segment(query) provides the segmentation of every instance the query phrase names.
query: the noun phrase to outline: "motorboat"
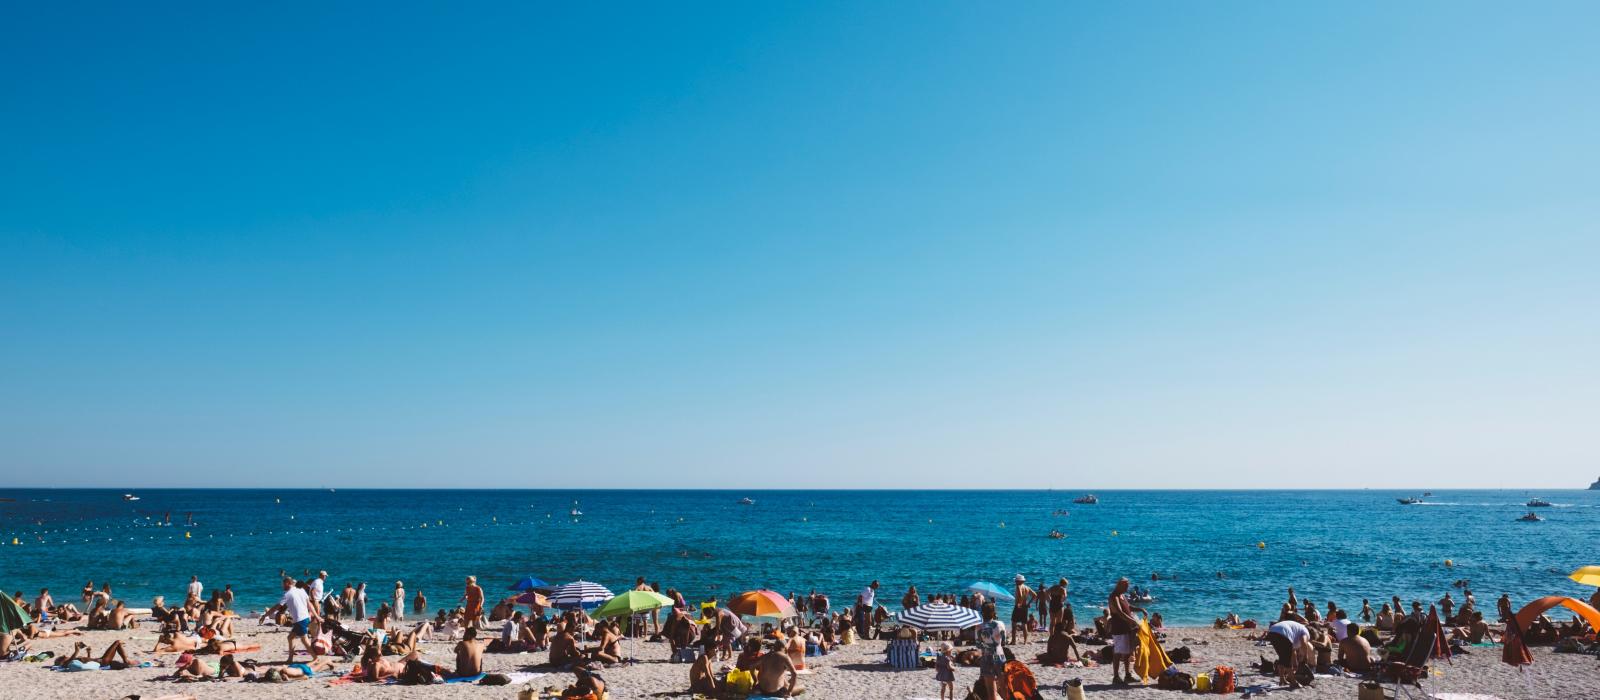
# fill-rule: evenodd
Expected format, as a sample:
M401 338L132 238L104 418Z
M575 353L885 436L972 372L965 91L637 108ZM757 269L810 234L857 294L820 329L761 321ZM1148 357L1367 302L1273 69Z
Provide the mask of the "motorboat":
M1539 507L1552 507L1552 505L1549 501L1536 497L1526 502L1526 507L1532 508Z
M1540 522L1545 520L1536 513L1531 511L1516 520L1526 522Z
M755 501L747 497L745 497L740 499L737 503L740 505L755 505Z
M1398 503L1402 505L1415 505L1424 503L1423 498L1415 497L1397 498Z
M130 502L135 501L139 501L141 498L133 494L125 494L122 496L122 500Z
M1098 504L1098 497L1092 493L1090 494L1086 494L1077 498L1073 499L1072 503L1081 504Z
M1422 497L1432 497L1434 493L1430 492L1425 492Z

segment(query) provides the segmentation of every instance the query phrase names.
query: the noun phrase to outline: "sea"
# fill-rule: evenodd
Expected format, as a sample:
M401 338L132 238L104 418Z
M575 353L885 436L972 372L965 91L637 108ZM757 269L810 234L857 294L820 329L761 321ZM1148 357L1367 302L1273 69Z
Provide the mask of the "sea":
M1056 491L330 490L145 490L127 490L0 490L0 533L0 588L30 598L47 586L58 601L76 601L85 582L110 583L115 597L144 608L155 594L179 600L192 574L210 590L231 583L239 609L258 610L277 602L280 571L297 577L326 569L333 591L350 582L367 582L372 609L402 580L409 595L424 591L431 609L458 602L466 575L475 575L492 597L528 575L556 584L585 579L622 592L639 578L684 592L691 601L719 600L748 589L827 593L837 609L873 580L881 582L879 600L895 610L906 589L958 593L980 580L1006 587L1020 573L1037 589L1065 577L1079 614L1097 611L1117 577L1127 576L1154 596L1149 606L1174 624L1206 624L1229 611L1256 618L1274 617L1289 585L1303 598L1358 610L1362 599L1438 600L1447 590L1459 601L1465 584L1488 611L1503 592L1519 603L1553 593L1587 598L1592 591L1565 577L1578 566L1600 563L1600 491L1442 490L1419 505L1400 505L1396 499L1420 493L1382 490L1224 491L1101 491L1094 506L1072 502L1081 492ZM1538 510L1544 522L1519 522L1534 495L1554 503Z

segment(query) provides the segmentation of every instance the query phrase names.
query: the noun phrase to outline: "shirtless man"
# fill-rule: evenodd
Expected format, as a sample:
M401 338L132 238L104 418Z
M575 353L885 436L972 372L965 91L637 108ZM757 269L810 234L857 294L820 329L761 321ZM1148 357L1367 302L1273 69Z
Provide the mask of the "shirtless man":
M455 646L456 660L455 673L457 677L464 677L477 675L483 672L483 651L484 645L477 640L477 627L468 627L464 632L463 639Z
M582 655L578 648L576 640L566 622L557 622L556 627L556 634L549 646L549 662L552 666L563 667L581 660Z
M1372 668L1370 643L1360 636L1360 626L1351 622L1347 627L1347 635L1339 644L1339 663L1347 672L1365 673Z
M1143 613L1144 609L1131 605L1126 595L1130 585L1130 580L1125 577L1118 580L1108 600L1107 613L1109 618L1108 623L1113 639L1113 685L1129 685L1132 679L1132 658L1135 645L1134 640L1138 622L1132 613L1136 612ZM1119 665L1125 669L1126 675L1119 675Z
M40 622L48 622L50 617L50 613L54 605L53 599L49 592L48 588L42 588L38 596L35 600L34 607L35 613Z
M1029 613L1037 596L1036 592L1026 585L1024 575L1019 573L1015 576L1014 585L1014 607L1011 618L1012 628L1017 634L1019 643L1026 644L1029 640L1032 626L1027 624Z
M764 654L757 663L757 688L762 695L788 697L801 693L805 689L798 683L798 675L793 662L784 651L783 644L778 641L770 642L768 653Z

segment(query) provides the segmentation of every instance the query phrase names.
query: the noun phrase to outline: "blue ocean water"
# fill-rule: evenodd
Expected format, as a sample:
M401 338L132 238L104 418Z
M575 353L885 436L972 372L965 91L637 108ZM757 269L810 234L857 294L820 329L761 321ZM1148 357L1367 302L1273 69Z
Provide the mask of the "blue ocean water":
M385 599L397 579L427 594L432 608L457 601L465 574L475 574L491 593L530 573L555 583L585 578L622 591L639 575L702 600L757 587L829 593L836 605L847 602L872 578L883 582L882 600L894 607L909 583L923 591L956 591L976 579L1006 584L1020 571L1034 583L1069 577L1074 602L1099 606L1118 575L1151 587L1158 609L1171 621L1201 623L1229 611L1256 617L1272 616L1287 584L1309 598L1358 608L1361 597L1435 600L1460 579L1468 579L1483 606L1507 591L1519 602L1538 595L1591 593L1564 576L1579 565L1600 563L1600 491L1438 491L1425 505L1399 506L1395 498L1415 493L1380 491L1109 491L1098 505L1073 505L1075 493L1044 491L621 491L148 490L134 503L109 490L16 490L1 492L0 549L0 588L32 595L49 586L59 600L75 600L84 581L110 582L117 596L143 607L156 593L178 598L192 573L209 588L233 583L241 609L262 608L278 597L277 573L328 570L333 587L366 580L375 600ZM1531 494L1554 501L1541 523L1516 522ZM1047 537L1052 528L1068 534L1064 540ZM575 500L584 515L568 516ZM158 525L169 511L173 526Z

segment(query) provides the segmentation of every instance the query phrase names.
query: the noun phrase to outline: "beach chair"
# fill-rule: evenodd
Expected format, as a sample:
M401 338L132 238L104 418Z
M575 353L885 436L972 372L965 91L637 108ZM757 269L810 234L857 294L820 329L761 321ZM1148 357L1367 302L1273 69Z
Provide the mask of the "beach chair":
M1430 612L1398 659L1390 659L1383 665L1383 674L1394 680L1393 696L1397 699L1401 697L1427 699L1433 696L1422 687L1421 681L1428 676L1430 659L1450 657L1449 647L1435 608L1430 605Z
M898 670L915 670L921 667L920 662L921 646L915 639L897 638L890 641L886 649L889 665Z

